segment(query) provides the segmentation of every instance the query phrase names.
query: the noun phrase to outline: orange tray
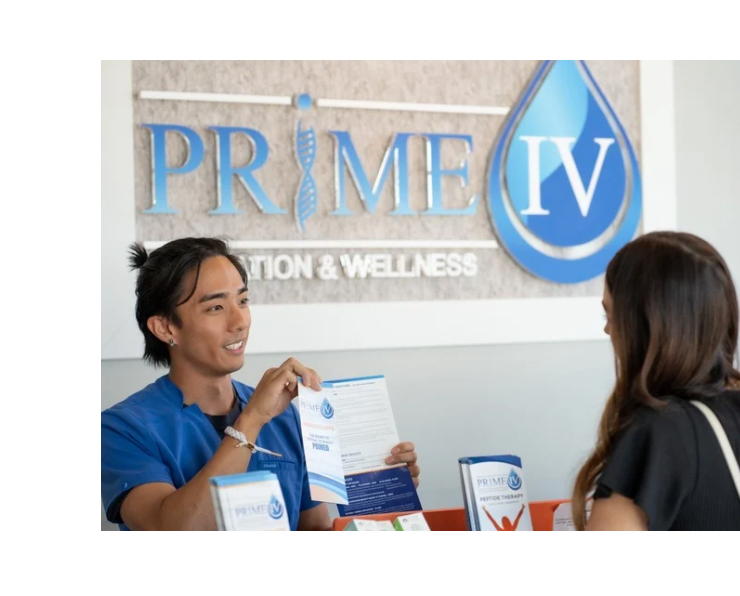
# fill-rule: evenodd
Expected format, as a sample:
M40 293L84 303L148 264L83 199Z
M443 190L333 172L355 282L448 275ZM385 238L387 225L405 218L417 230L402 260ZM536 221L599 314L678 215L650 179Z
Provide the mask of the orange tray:
M422 511L431 531L466 531L467 527L464 508L451 508L447 509L426 510ZM568 502L569 499L534 502L529 503L530 513L532 521L533 531L552 531L554 511L558 505ZM341 531L356 517L360 519L369 519L378 521L385 520L392 521L402 513L395 512L383 514L349 517L340 517L333 520L333 530Z

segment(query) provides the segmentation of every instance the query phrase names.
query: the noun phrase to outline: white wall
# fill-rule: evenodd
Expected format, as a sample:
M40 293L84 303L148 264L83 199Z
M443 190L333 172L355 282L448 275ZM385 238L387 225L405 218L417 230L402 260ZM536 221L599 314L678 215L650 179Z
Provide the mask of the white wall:
M462 506L457 463L459 456L508 452L522 455L531 500L567 498L576 468L593 443L598 416L614 378L611 350L607 341L450 348L405 349L294 354L328 378L382 373L386 374L401 438L416 442L422 469L420 496L424 508ZM699 234L715 244L728 260L736 280L740 281L740 182L738 176L740 125L740 63L675 63L676 149L679 228ZM102 361L102 406L103 410L163 374L134 360ZM264 370L280 362L286 355L248 355L245 366L235 378L255 385Z
M740 61L675 61L674 78L675 90L677 185L679 228L703 237L715 245L730 266L736 286L740 286Z

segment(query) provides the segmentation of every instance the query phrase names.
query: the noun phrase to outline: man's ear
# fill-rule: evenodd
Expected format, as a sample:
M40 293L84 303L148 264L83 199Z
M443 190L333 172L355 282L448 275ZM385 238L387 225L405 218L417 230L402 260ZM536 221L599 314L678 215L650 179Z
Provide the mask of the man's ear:
M151 316L147 321L147 326L151 333L163 342L170 345L178 343L178 338L177 327L166 317L159 315Z

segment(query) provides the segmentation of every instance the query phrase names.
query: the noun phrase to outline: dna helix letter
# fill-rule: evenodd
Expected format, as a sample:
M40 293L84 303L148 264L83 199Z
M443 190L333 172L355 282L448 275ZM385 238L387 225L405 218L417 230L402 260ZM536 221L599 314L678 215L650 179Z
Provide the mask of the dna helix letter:
M295 202L296 206L295 214L299 229L305 233L305 221L317 212L318 200L316 184L310 172L315 160L317 148L316 136L313 127L302 128L300 120L297 125L296 136L296 153L299 165L303 171L303 175L299 187Z

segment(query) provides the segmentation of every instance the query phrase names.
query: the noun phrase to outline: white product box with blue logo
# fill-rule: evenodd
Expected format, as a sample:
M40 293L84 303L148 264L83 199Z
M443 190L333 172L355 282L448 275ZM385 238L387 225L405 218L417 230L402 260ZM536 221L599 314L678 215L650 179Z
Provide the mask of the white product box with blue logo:
M216 515L218 530L235 531L284 530L289 531L290 527L283 496L277 475L272 472L261 471L210 478L210 487Z
M512 455L467 457L459 460L461 476L468 528L474 531L507 531L532 530L531 520L520 458Z

